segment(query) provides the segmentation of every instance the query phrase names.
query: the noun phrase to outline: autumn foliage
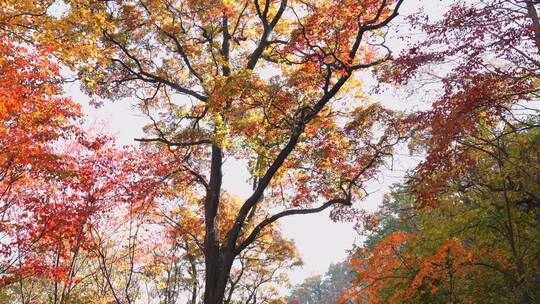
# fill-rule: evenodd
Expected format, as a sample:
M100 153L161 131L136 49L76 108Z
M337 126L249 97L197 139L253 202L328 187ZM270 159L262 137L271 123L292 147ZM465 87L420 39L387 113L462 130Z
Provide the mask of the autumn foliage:
M426 177L421 181L425 184L424 203L430 204L429 192L443 186L441 181L436 177L446 178L445 172L450 175L454 172L468 170L472 161L463 150L468 149L459 143L463 137L478 132L478 127L486 124L492 125L501 119L512 120L518 103L517 112L536 100L538 87L538 80L536 76L538 69L537 59L540 54L537 8L531 1L521 1L518 5L508 1L460 1L449 6L441 20L431 20L427 14L419 14L409 17L411 25L427 37L418 42L414 42L400 54L392 64L382 69L380 80L399 85L427 84L432 81L439 83L440 89L431 102L430 109L416 114L414 119L417 123L419 130L426 130L430 135L423 138L428 145L426 159L417 169Z
M428 110L419 112L412 117L418 129L411 146L414 152L423 151L427 156L411 174L406 184L397 188L374 216L375 225L368 226L370 242L352 256L351 262L358 275L353 287L341 297L343 303L491 303L535 303L539 296L534 286L538 281L538 255L531 253L538 251L538 182L535 171L537 166L538 114L537 100L538 82L538 18L534 2L483 1L476 3L461 2L451 5L442 20L432 21L428 16L411 16L412 22L427 35L427 39L415 43L379 72L380 79L398 85L424 85L435 78L440 87L440 93ZM440 71L430 70L437 65Z
M31 194L45 189L38 184L60 176L69 174L66 164L56 153L54 143L67 137L75 131L74 121L80 117L79 106L68 98L54 96L61 92L58 80L58 68L48 60L43 53L32 52L4 36L0 43L1 50L0 63L1 70L0 92L2 100L0 107L1 123L0 130L1 150L0 159L2 171L0 176L2 224L2 256L10 262L1 266L3 272L15 262L9 260L17 256L17 251L26 252L41 236L41 228L33 229L38 224L33 220L43 222L39 218L47 217L47 213L52 212L40 198Z
M451 1L440 18L415 10L404 18L399 17L407 0L272 0L236 1L158 0L130 1L56 0L22 1L4 0L0 2L0 301L28 303L138 303L150 300L170 304L186 301L192 304L280 303L318 298L306 295L305 290L327 290L318 300L346 303L481 303L480 294L519 304L538 301L538 203L538 76L540 57L540 23L534 1ZM369 237L350 257L351 274L330 276L347 281L340 290L321 278L297 288L289 299L281 294L289 286L287 271L303 263L293 243L279 227L279 220L327 211L335 221L351 221ZM114 137L100 127L88 127L81 102L66 95L62 87L74 79L95 106L129 100L148 121L132 145L119 148ZM385 198L379 210L371 214L359 207L369 194L368 187L386 165L392 168L396 150L408 141L412 153L421 154L422 161L408 172L407 181ZM388 88L425 101L426 108L401 111L385 106L368 93L366 83L374 82L374 94ZM240 166L248 172L250 193L242 197L224 186ZM406 42L398 48L388 41L397 37Z

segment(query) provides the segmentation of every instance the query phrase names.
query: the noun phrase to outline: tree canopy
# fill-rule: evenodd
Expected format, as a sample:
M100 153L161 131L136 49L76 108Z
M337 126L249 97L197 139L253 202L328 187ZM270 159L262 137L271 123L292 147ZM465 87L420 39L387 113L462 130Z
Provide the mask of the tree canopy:
M450 1L439 19L404 0L267 0L263 1L197 0L49 0L27 1L0 0L0 296L12 303L137 303L148 301L195 304L313 302L323 303L370 302L481 302L480 294L522 304L537 301L538 269L538 150L538 76L540 57L540 27L536 1L520 0ZM368 237L345 264L330 269L325 279L315 277L293 289L291 297L283 297L282 290L288 287L287 271L303 263L293 243L279 227L279 219L292 217L301 224L302 215L329 211L333 221L353 221ZM132 145L119 148L107 130L85 128L81 104L64 93L61 87L75 79L96 108L106 102L133 101L148 123ZM409 172L407 182L395 188L373 215L360 208L368 196L367 186L395 156L396 148L404 142L424 160ZM426 92L427 109L398 111L379 102L370 95L384 88ZM231 176L224 165L228 159L248 170L251 193L244 198L224 188L224 181ZM397 18L408 4L413 11L404 18ZM405 42L398 49L387 40L397 38ZM368 90L366 82L376 82L374 90Z

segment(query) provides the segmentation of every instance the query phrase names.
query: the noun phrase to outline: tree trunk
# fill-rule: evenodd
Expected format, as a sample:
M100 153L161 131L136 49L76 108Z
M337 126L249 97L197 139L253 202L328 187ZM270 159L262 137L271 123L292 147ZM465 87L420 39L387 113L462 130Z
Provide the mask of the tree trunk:
M205 281L204 304L222 304L224 299L226 286L234 258L234 248L230 249L222 248L220 244L219 217L219 210L222 176L221 168L222 164L222 149L216 145L212 145L212 154L210 180L207 190L205 202L205 240L204 245L205 267Z
M528 15L532 22L533 26L534 38L534 42L536 46L539 53L540 53L540 22L537 11L535 7L535 1L531 0L526 1Z
M204 304L223 304L228 280L229 280L231 268L234 261L234 253L228 251L223 254L221 254L217 263L211 263L211 267L216 267L214 268L208 268L209 265L207 263L206 274L206 284L204 296Z

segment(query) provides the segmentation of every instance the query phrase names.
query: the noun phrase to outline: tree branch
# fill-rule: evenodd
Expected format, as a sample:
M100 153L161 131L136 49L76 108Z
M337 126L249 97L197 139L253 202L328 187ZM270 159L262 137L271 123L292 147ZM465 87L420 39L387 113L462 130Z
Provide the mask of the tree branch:
M195 141L187 142L180 142L182 143L177 142L173 142L168 140L164 138L136 138L133 140L140 142L160 142L165 144L169 146L182 147L187 147L191 146L207 144L211 144L212 142L213 141L207 139L203 139Z
M328 201L322 205L318 207L314 208L302 209L292 209L283 211L276 214L268 218L267 218L257 225L247 238L235 249L237 255L256 239L258 235L264 228L282 218L287 216L296 215L301 215L317 213L322 211L334 205L341 204L341 205L350 206L351 202L350 196L349 198L342 199L344 198L333 199Z
M263 24L264 29L260 39L259 43L256 48L250 56L247 65L247 70L253 70L265 49L269 44L267 40L270 34L279 21L287 5L287 0L281 0L280 6L276 14L268 24L267 15L270 4L268 0L263 12L261 13L259 5L258 0L254 0L257 11L257 13Z

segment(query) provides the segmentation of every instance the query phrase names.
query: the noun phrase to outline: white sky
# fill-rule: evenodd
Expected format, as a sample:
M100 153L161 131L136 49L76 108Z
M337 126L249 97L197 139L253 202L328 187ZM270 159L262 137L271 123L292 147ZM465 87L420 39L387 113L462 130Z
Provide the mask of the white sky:
M328 212L319 214L299 216L286 218L280 222L283 231L289 238L294 239L305 264L303 268L292 271L290 275L292 283L299 283L309 276L324 273L331 263L343 260L347 255L347 250L352 248L353 243L362 241L352 228L351 223L336 223L331 221L328 216ZM134 144L133 139L142 136L142 126L149 122L138 110L133 109L129 101L105 102L103 107L96 109L88 105L89 97L80 91L77 83L73 83L66 86L66 93L83 105L83 109L87 116L87 123L97 129L102 128L116 135L119 145ZM405 170L411 168L419 159L408 156L405 151L401 151L394 159L393 166L394 170L385 169L381 172L379 180L371 183L367 188L372 193L362 205L371 211L381 202L383 195L387 192L390 185L401 180ZM224 188L242 197L247 197L250 193L250 187L247 183L249 176L245 166L238 162L228 159L224 166ZM418 100L412 100L394 92L387 92L375 98L388 107L400 109L410 109L423 106ZM443 11L443 6L449 0L407 0L404 5L401 16L417 11L421 5L427 11L436 15ZM389 43L393 49L399 49L403 47L402 42L389 36ZM401 34L407 33L408 29L400 26ZM403 22L403 18L399 16L397 22ZM367 83L371 82L368 75Z

